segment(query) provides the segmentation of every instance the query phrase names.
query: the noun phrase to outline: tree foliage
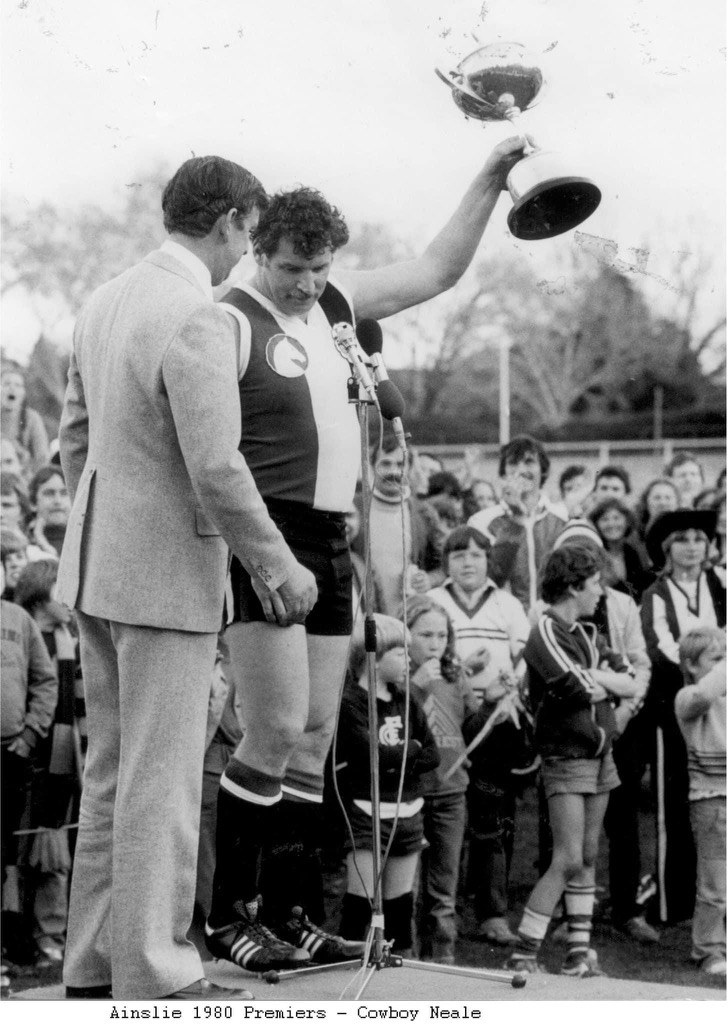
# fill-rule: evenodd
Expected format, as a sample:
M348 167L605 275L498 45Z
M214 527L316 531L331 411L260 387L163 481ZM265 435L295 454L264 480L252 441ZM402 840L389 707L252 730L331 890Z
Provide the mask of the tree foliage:
M629 264L587 246L571 245L546 275L520 254L478 257L458 284L445 295L384 321L388 351L402 367L394 376L406 397L408 418L418 436L431 442L496 440L498 428L499 362L502 346L508 347L512 427L552 438L620 429L629 430L630 417L648 421L656 388L662 388L666 415L722 416L725 363L725 318L698 327L700 298L712 278L706 256L677 249L670 280L643 273L645 261ZM158 246L164 237L159 204L166 175L160 170L131 185L115 212L84 203L70 212L45 203L33 209L6 203L3 210L2 295L21 290L32 304L42 327L29 369L29 395L51 423L60 410L67 356L47 340L55 321L74 316L93 290ZM415 252L382 224L352 224L350 243L336 261L350 269L387 265L412 258Z

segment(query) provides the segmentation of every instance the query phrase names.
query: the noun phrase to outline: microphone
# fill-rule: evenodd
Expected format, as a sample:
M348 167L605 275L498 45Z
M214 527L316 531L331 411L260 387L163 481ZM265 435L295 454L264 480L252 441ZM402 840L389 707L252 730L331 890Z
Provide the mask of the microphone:
M346 322L341 322L334 325L332 329L332 334L337 351L349 362L353 375L369 396L375 405L379 404L374 383L363 351L357 340L352 325Z
M380 325L375 319L363 319L357 324L356 334L362 349L367 356L373 368L374 379L377 389L381 413L383 417L391 422L401 449L406 452L406 440L401 418L405 410L405 403L402 394L389 377L381 354L383 346L383 333Z

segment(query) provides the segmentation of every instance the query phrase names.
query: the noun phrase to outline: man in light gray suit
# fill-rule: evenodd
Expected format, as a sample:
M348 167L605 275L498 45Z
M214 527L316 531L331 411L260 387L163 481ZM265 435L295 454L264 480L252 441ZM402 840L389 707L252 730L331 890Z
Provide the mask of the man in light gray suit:
M89 744L71 893L64 977L68 998L251 998L244 990L220 989L206 981L198 953L186 937L193 909L207 703L217 635L221 622L229 545L247 569L272 621L285 625L303 621L317 598L314 576L297 561L268 514L239 448L241 425L236 366L236 321L212 300L212 287L223 281L248 248L249 236L268 200L260 183L240 166L215 156L187 160L167 185L162 202L169 239L158 251L96 291L78 318L60 432L61 460L73 502L58 578L58 599L77 609L88 714Z

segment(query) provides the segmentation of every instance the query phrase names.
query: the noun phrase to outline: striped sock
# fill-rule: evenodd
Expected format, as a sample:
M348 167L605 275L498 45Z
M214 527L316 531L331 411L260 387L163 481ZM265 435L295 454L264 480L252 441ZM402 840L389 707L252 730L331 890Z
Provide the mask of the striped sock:
M596 888L594 883L584 884L568 882L564 895L567 922L568 926L568 956L585 956L589 950L591 937L593 912Z
M513 950L512 959L525 960L535 960L548 928L552 916L537 912L526 905L518 929L518 941Z

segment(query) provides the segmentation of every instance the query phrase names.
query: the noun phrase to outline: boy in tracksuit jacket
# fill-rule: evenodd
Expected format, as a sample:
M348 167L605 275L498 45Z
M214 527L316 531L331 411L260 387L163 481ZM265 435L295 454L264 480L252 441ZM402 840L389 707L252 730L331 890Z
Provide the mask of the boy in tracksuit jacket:
M675 696L675 710L677 721L686 743L689 780L689 808L697 855L696 897L692 926L692 956L702 971L710 974L726 976L726 680L725 633L717 627L699 627L689 632L680 642L680 661L687 684Z
M554 840L551 863L531 893L518 928L518 941L507 966L518 971L539 971L536 958L554 911L563 894L568 926L568 951L560 973L582 979L602 974L590 942L595 889L595 867L599 838L610 791L620 785L610 746L617 730L612 700L635 696L634 671L628 668L624 658L608 648L593 625L579 620L592 616L603 593L600 575L604 557L592 546L572 544L553 550L543 570L542 597L548 606L532 630L524 652L528 673L529 700L534 714L534 743L542 759L542 777Z

